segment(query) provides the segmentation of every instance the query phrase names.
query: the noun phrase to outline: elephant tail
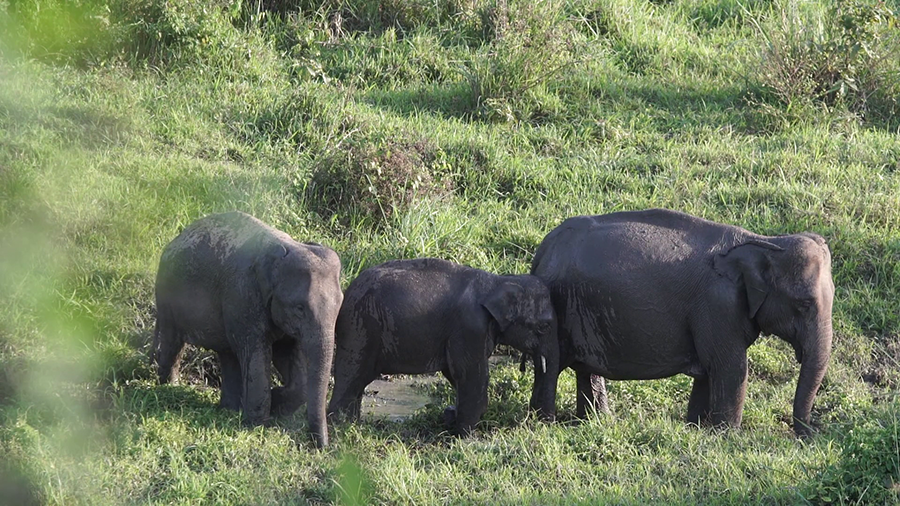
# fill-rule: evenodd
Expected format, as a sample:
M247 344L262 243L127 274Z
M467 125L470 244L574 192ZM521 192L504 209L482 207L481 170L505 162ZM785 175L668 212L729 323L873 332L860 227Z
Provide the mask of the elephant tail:
M152 367L156 361L159 347L159 322L157 318L154 324L153 334L150 345L150 348L148 352L148 357L150 366Z

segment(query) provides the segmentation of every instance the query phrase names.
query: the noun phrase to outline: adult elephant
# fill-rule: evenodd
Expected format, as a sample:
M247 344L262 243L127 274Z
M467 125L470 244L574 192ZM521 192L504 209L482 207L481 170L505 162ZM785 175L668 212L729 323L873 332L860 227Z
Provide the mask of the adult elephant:
M533 355L536 374L544 388L532 394L533 403L545 413L554 413L557 374L545 379L545 374L558 369L558 349L555 320L548 289L538 278L529 275L503 276L439 259L416 259L391 261L365 270L348 286L336 325L336 350L333 394L328 413L336 412L357 419L365 387L381 374L415 374L441 371L458 393L456 408L445 411L445 420L456 434L467 434L480 419L488 403L489 358L497 344L506 344Z
M791 344L801 367L793 405L794 431L802 437L811 433L810 410L829 363L832 340L832 308L834 289L831 273L831 255L824 238L811 233L766 237L735 226L712 222L676 211L655 209L569 218L547 235L533 257L532 273L545 281L550 289L559 324L560 371L566 367L575 369L578 394L578 414L582 417L591 401L600 409L605 408L605 388L599 375L615 380L663 378L681 373L694 377L687 416L691 422L740 426L747 381L747 349L762 332L775 334Z
M318 447L327 446L328 436L325 415L326 397L334 344L334 326L342 300L340 281L340 260L334 251L318 244L296 242L289 236L244 213L233 212L207 216L194 222L166 246L161 256L156 282L157 317L154 348L160 382L165 383L177 378L181 352L186 342L215 351L220 361L222 374L220 406L241 411L247 424L265 423L271 414L290 414L306 401L310 433ZM284 386L271 390L272 362L282 378Z

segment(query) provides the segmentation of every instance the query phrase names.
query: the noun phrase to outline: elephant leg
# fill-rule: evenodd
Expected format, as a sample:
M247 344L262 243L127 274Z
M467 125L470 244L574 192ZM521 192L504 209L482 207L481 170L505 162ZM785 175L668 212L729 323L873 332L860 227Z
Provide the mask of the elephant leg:
M452 405L445 408L443 414L443 422L446 427L452 428L456 425L457 417L457 409L456 405ZM448 368L444 368L441 373L455 390L456 386L452 376Z
M441 372L443 373L442 374L447 380L454 389L456 388L456 385L452 375L449 369L450 368L444 368Z
M586 418L589 410L593 410L600 413L609 414L608 398L605 380L602 376L583 371L576 371L577 398L576 411L577 418Z
M700 425L707 423L710 412L710 385L708 376L694 378L687 413L687 422Z
M180 366L183 349L185 344L174 327L168 323L164 317L160 316L157 320L154 339L155 349L154 351L159 381L160 384L165 384L178 381Z
M709 376L710 403L709 420L713 426L726 425L737 427L741 426L743 406L746 392L748 368L746 354L742 354L740 358L731 360L712 369Z
M450 364L450 371L456 388L457 398L455 424L452 429L456 435L468 435L480 420L487 407L488 401L488 388L489 376L487 360L470 359L469 363ZM445 420L447 416L445 412Z
M274 416L290 415L306 402L307 377L307 370L305 359L297 342L291 339L283 339L274 343L272 349L273 363L282 380L282 386L272 389L272 399L271 410Z
M366 386L376 378L378 374L373 371L361 371L360 368L346 363L339 354L336 359L337 362L334 375L334 386L331 400L328 406L328 415L336 414L349 420L358 420L361 414L361 405Z
M241 365L236 355L230 351L218 352L218 356L222 374L221 395L219 405L226 409L237 411L241 410L241 397L243 385L241 373Z
M262 338L244 347L239 354L243 384L242 395L242 403L244 422L250 425L265 424L269 419L271 400L271 346L266 345Z

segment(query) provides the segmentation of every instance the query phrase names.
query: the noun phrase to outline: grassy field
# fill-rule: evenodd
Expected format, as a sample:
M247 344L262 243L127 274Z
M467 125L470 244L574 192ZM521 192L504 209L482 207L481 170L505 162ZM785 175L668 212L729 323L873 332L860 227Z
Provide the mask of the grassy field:
M900 504L900 59L900 4L895 0L566 0L268 0L254 3L237 0L0 0L0 504L99 504L368 504ZM561 376L558 423L542 424L526 412L531 380L510 358L493 368L489 411L473 437L457 440L442 432L441 411L453 394L443 380L428 388L435 401L402 424L375 419L331 428L332 446L317 452L306 439L304 412L266 428L243 429L237 414L217 410L216 365L207 352L189 351L182 385L157 386L147 354L154 321L153 285L160 249L188 223L210 212L242 209L301 239L327 243L342 256L344 287L362 269L388 259L435 256L502 273L524 273L541 238L567 216L664 206L767 234L813 231L827 237L835 260L834 355L812 416L820 432L805 442L791 436L790 411L798 369L788 344L766 336L750 349L750 380L742 430L717 432L684 425L690 379L610 383L612 414L574 423L574 376Z

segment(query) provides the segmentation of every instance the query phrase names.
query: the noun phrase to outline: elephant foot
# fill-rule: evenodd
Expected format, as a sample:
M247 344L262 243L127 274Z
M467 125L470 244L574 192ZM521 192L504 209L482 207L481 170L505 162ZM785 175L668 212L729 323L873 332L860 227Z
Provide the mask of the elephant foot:
M458 417L458 411L456 406L448 406L443 413L443 422L453 436L465 437L471 434L474 428L474 425L467 425L461 426Z
M271 412L273 416L286 416L292 414L298 410L305 402L304 396L300 393L286 389L285 387L272 388L271 399Z
M240 411L241 407L240 398L235 396L229 396L223 394L221 397L218 405L221 408L232 411Z
M247 414L242 413L241 422L242 426L250 428L260 426L266 427L270 427L274 425L274 420L271 416L261 417L252 417L245 415Z
M453 429L456 425L457 415L457 411L456 406L451 405L446 408L443 413L443 419L444 425L448 428Z

